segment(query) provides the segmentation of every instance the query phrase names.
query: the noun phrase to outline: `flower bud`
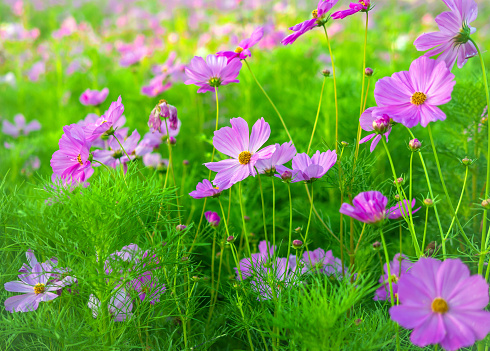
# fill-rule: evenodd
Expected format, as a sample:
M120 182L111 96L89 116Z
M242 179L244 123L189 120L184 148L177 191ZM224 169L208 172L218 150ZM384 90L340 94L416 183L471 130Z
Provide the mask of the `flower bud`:
M432 207L434 204L432 199L428 198L424 199L423 202L424 206L428 207Z
M200 279L201 278L197 276L193 276L192 279L194 282L198 282Z
M293 240L292 245L293 248L296 249L301 249L303 246L303 242L300 240Z
M182 262L187 262L189 259L189 257L187 256L183 256L181 259Z
M396 179L393 183L396 185L401 185L403 183L404 179L401 177L400 177Z
M205 217L209 224L213 227L218 227L221 219L217 213L216 212L208 211L206 212L205 213Z
M345 141L341 141L341 146L345 147L349 145L349 143Z
M325 77L329 77L331 73L329 69L324 69L323 71L322 69L322 73Z
M230 236L227 237L226 241L229 243L233 243L235 241L235 237L230 235Z
M466 157L462 159L461 162L464 166L468 166L472 164L473 160L468 158L469 157Z
M377 250L381 248L381 243L378 241L374 242L372 245L373 249L376 249Z
M356 327L357 326L359 326L363 321L363 320L359 318L355 320Z
M250 222L250 217L246 215L244 216L244 220L248 222L249 220Z
M481 202L482 207L486 209L490 209L490 199L486 199Z
M374 72L372 68L368 67L366 67L365 70L365 75L369 77L371 77L372 76Z
M176 138L172 136L169 138L169 141L171 145L175 145L177 142Z
M411 151L418 151L421 147L421 142L417 139L416 138L409 141L409 147Z
M189 165L189 161L188 160L184 160L183 163L184 166L188 166Z
M290 171L286 171L281 174L281 179L285 182L287 182L291 181L292 175L292 173Z
M297 229L296 227L294 231L297 232L301 232L302 228L301 227L297 227Z
M396 201L400 201L400 195L399 194L395 194L394 197L394 198Z
M180 224L176 226L176 230L178 231L182 231L186 229L186 225L185 225Z
M386 115L381 116L383 117L378 117L377 119L373 121L372 126L375 132L379 134L383 134L388 130L390 123L390 118Z

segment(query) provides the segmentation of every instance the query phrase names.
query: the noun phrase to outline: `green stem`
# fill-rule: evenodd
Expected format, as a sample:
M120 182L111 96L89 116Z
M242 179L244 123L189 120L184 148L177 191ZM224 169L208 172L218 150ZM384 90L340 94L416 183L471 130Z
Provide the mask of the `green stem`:
M288 186L289 202L289 232L288 249L286 264L285 274L287 274L288 270L289 261L291 245L292 245L292 200L291 193L290 184L288 181L287 186Z
M275 247L276 243L276 239L275 220L275 206L276 198L274 180L275 177L271 177L272 188L273 192L273 207L272 211L273 221L273 247ZM269 251L269 248L268 249Z
M324 90L325 85L326 81L326 77L324 77L319 102L316 116L312 132L308 146L307 153L308 154L310 150L313 139L317 125L318 120L321 107Z
M390 296L391 305L394 306L394 297L393 293L391 277L390 262L389 257L383 232L382 228L380 228L380 234L382 242L384 252L387 266L388 280Z
M266 243L266 247L269 248L269 244L267 232L266 219L265 210L264 197L263 190L260 173L257 171L261 196L262 207L263 223L265 237ZM270 250L267 250L268 255L270 255ZM268 257L269 259L271 258L269 257Z
M307 239L308 237L311 220L313 207L313 199L314 193L313 188L314 190L313 183L311 183L311 202L308 220L306 232L304 238L304 243L306 247L307 252L311 268L313 268L313 266L309 252Z
M428 219L429 208L427 205L426 210L425 223L424 227L424 231L422 245L422 250L425 250L425 245L427 229Z
M245 217L245 216L243 208L242 193L241 183L243 182L239 182L239 200L241 213L243 230L247 247L249 257L251 257L251 252L248 235L246 230Z
M460 207L462 200L466 187L466 182L467 182L469 166L465 166L466 169L465 174L463 185L460 197L456 208L455 213L453 217L449 228L444 239L447 240L448 237L452 228L456 217Z
M279 118L291 142L293 141L292 138L284 121L283 118L275 105L268 95L259 82L251 69L251 68L246 59L242 60L244 61L252 76L256 83L259 87L272 106Z
M335 67L334 60L331 47L330 42L327 31L325 25L323 26L326 38L332 65L332 73L334 89L334 93L335 105L336 113L335 144L335 149L337 153L338 151L338 129L339 115L338 102L337 93L336 76L336 72Z

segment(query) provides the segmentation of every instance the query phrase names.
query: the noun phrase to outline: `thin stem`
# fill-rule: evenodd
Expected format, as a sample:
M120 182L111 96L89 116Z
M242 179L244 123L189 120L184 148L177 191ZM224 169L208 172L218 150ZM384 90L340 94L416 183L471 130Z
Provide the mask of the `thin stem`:
M167 134L167 141L169 157L169 164L172 175L173 182L175 187L175 192L178 214L179 222L180 220L180 214L179 195L177 189L177 187L174 170L173 163L172 146L170 142L169 128L168 124L168 120L166 117L165 119ZM167 171L167 176L168 174L168 169Z
M313 207L313 197L314 193L313 188L313 183L311 183L311 202L308 220L307 227L304 239L304 241L309 259L311 268L313 268L313 264L312 264L309 252L307 239L308 237L311 220Z
M338 151L338 130L339 114L338 103L337 92L336 77L336 73L334 61L331 47L330 42L327 31L325 25L323 25L329 51L329 54L331 59L332 69L332 73L334 88L334 93L335 105L336 113L335 144L335 149L337 153Z
M394 303L394 297L393 293L391 277L390 262L389 257L383 232L382 228L380 228L380 234L382 241L383 248L385 256L387 266L388 280L390 296L391 304L393 307Z
M212 254L211 261L212 259L211 268L211 287L210 306L208 320L208 325L210 321L212 316L214 303L213 305L213 303L215 291L214 287L215 267L216 246L216 241L217 229L213 227L213 235L212 250Z
M246 230L245 217L245 216L243 208L242 193L241 183L243 182L239 182L239 200L241 213L243 230L247 247L249 257L251 257L251 252L248 235Z
M263 222L264 231L266 243L266 247L269 248L269 244L267 232L266 219L265 210L264 197L263 190L260 173L258 172L257 171L259 181L259 185L260 189L262 206ZM270 250L267 250L268 255L270 255ZM269 257L268 257L269 259L271 258Z
M452 228L456 217L460 207L463 197L466 188L466 184L468 176L469 166L465 166L466 169L465 174L463 185L460 197L456 208L455 213L453 217L449 228L444 239L447 240L448 237Z
M366 223L364 223L360 236L356 245L356 247L354 251L354 254L357 253L359 246L360 243L362 238L365 231Z
M287 186L288 186L289 202L289 232L288 249L286 264L285 274L287 274L288 270L289 261L291 245L292 245L292 200L291 193L290 184L288 181Z
M283 118L275 105L261 85L254 74L249 64L246 59L242 60L244 61L252 76L256 83L259 87L272 106L279 118L291 142L293 141L292 138L284 121Z
M426 210L426 214L425 218L424 231L422 245L422 250L425 250L425 245L427 229L428 219L429 208L427 205Z
M276 247L276 239L275 220L275 206L276 198L274 180L275 177L271 177L272 188L273 192L273 207L272 211L273 221L273 247ZM269 248L268 249L269 251Z
M324 77L319 102L316 116L312 132L308 146L307 153L308 154L310 150L314 135L316 129L320 111L321 109L322 100L326 81L326 77Z

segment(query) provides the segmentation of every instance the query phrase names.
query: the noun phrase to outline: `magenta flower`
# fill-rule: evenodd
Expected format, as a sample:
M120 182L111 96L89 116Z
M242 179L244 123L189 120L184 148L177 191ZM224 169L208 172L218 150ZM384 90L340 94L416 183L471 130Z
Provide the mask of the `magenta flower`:
M325 252L322 248L318 248L315 250L303 253L302 261L304 265L302 269L302 273L321 273L329 275L335 275L341 278L342 274L342 265L341 260L333 256L332 250Z
M388 143L388 138L392 128L389 116L385 114L381 115L376 107L372 107L367 109L360 117L360 124L362 129L366 131L376 131L374 133L370 134L360 140L358 144L361 144L372 140L370 148L370 151L373 152L375 148L383 136L383 134ZM385 125L387 126L384 130L378 126L383 126Z
M151 79L148 85L143 86L140 93L149 97L155 97L161 94L171 88L172 84L172 82L166 82L164 85L164 82L168 75L162 74L159 75Z
M258 160L270 158L275 150L275 145L268 146L259 151L260 147L267 141L270 135L270 126L263 118L259 119L253 126L251 135L249 137L249 127L246 121L242 118L238 117L230 120L232 127L224 127L214 132L213 144L217 150L228 156L233 158L215 162L204 163L207 168L218 173L213 181L213 183L221 188L225 185L232 185L243 180L251 175L256 176L255 164Z
M255 166L260 174L273 174L276 170L276 166L281 166L286 163L290 161L294 156L296 152L295 146L290 142L286 142L281 145L279 144L275 144L275 150L271 157L267 159L258 160Z
M144 59L145 57L150 56L151 52L151 50L145 46L142 46L138 47L132 48L134 49L123 53L121 58L119 62L120 66L124 67L128 67L137 63Z
M253 267L254 269L254 277L250 282L252 290L258 295L257 298L260 301L270 300L270 299L279 297L282 291L293 285L298 284L294 281L293 268L294 266L289 265L286 272L287 258L275 258L266 265L262 264Z
M140 138L140 134L135 129L131 135L126 138L126 135L120 132L116 132L114 137L110 137L108 144L110 149L108 150L94 150L93 155L94 159L101 163L106 165L115 169L120 165L123 165L125 173L127 170L127 164L136 157L135 151L138 145L138 142ZM122 149L118 141L115 137L122 143ZM100 166L97 162L94 166ZM126 152L131 159L131 160L127 157Z
M36 310L39 306L39 302L53 300L59 296L55 292L66 286L71 284L73 278L67 277L60 281L50 280L51 273L44 271L43 267L38 263L34 265L29 273L23 274L18 276L21 281L13 281L5 283L4 287L6 291L25 293L21 295L12 296L5 300L5 307L8 312L27 312Z
M52 267L57 265L58 261L57 259L53 257L52 259L48 260L43 263L39 263L35 255L31 249L28 249L26 253L27 262L27 265L25 262L19 270L20 273L30 273L35 265L40 264L42 269L46 272L50 272L52 269Z
M342 19L346 17L362 11L367 12L370 8L370 0L359 0L358 3L350 3L349 5L349 9L345 10L338 11L332 14L331 17L335 19Z
M231 186L226 186L221 188L215 187L213 187L213 186L209 180L205 179L203 181L198 183L195 190L188 194L192 197L196 199L199 199L207 197L215 197L219 196L222 191L227 189Z
M159 170L163 170L167 168L169 161L168 159L163 159L161 155L162 154L154 153L148 153L150 154L145 154L143 157L143 162L145 166Z
M473 345L475 341L484 339L490 331L490 313L484 310L489 301L489 287L484 278L478 275L470 276L470 270L458 259L447 259L443 262L432 258L421 258L409 271L401 277L398 283L398 295L400 304L390 308L391 318L405 328L413 330L410 337L411 342L420 347L438 343L446 350L451 351Z
M32 131L36 131L41 129L41 125L36 119L27 124L25 118L22 114L18 114L14 116L14 124L6 120L3 120L2 125L2 132L7 135L17 138L20 134L27 135Z
M402 124L410 129L420 123L423 127L427 126L429 122L446 119L446 115L436 106L445 104L451 100L451 94L455 84L454 76L447 68L445 62L432 60L425 56L422 56L412 62L409 70L395 73L390 77L383 78L376 83L374 93L376 101L380 110L379 114L386 114L391 117L394 121Z
M100 91L87 89L81 94L80 99L79 99L82 104L86 106L92 105L93 106L97 106L103 103L107 97L109 93L109 88L105 88Z
M116 130L118 127L124 125L125 119L122 115L124 112L124 106L122 103L121 97L120 95L116 101L112 102L108 110L102 116L98 118L94 124L89 124L84 127L85 132L87 140L92 141L98 138L103 134Z
M111 316L115 321L124 321L132 316L132 312L133 304L130 297L127 293L123 288L115 288L118 289L111 297L108 304L108 309ZM89 298L88 306L92 311L93 317L97 319L101 305L100 301L95 295L91 294Z
M138 294L138 296L142 302L149 296L150 304L154 304L160 301L159 296L166 291L165 285L159 284L155 277L152 277L151 273L152 272L148 271L143 274L129 283L130 288L134 289Z
M339 211L341 213L365 223L372 224L376 224L380 223L385 219L386 213L386 207L388 200L384 195L377 191L368 191L357 194L352 201L353 205L343 203Z
M71 124L63 128L64 134L59 142L60 149L53 154L50 163L54 173L62 179L66 180L70 179L79 182L83 182L90 177L93 172L91 163L89 160L89 154L90 145L85 138L85 134L83 128L76 124Z
M430 50L424 54L430 57L440 54L437 61L441 60L445 61L450 71L453 67L457 59L458 64L458 68L462 68L470 57L476 56L478 53L475 46L470 40L470 35L474 33L476 29L468 25L477 18L478 8L476 2L472 0L443 0L445 4L449 7L451 11L441 13L435 19L439 28L439 32L424 33L415 40L414 45L418 51L423 51Z
M335 151L329 150L326 152L321 153L318 150L311 158L305 153L298 154L293 157L292 163L293 171L292 169L293 178L293 182L303 181L308 182L312 182L324 176L327 172L337 161L337 156ZM283 173L281 168L281 174Z
M210 91L214 91L216 87L233 83L238 83L237 77L242 66L240 60L233 60L228 63L227 58L223 56L212 55L208 55L205 61L202 57L196 56L192 59L189 65L184 69L188 79L185 82L186 85L193 84L199 86L198 93L204 93Z
M402 201L398 202L395 206L391 207L387 212L387 217L390 219L397 219L401 217L407 217L409 216L408 207L408 202L405 198L403 201L403 205L402 206ZM414 204L415 206L416 200L412 198L412 201L410 209L412 214L413 214L420 210L421 207L417 208L418 209L413 210Z
M178 113L176 107L169 104L164 100L161 100L157 106L151 111L149 118L148 125L150 128L151 132L162 132L162 123L164 131L166 131L167 123L162 121L162 117L164 120L168 118L168 125L169 129L174 130L178 130L178 119L177 115ZM170 136L176 136L175 134Z
M227 58L229 63L236 58L243 60L251 56L250 48L257 44L262 38L264 34L264 30L263 27L257 27L253 32L250 37L241 41L238 45L234 51L221 51L216 54L219 56L223 56Z
M385 274L380 277L379 282L382 286L376 290L373 300L390 300L389 283L388 279L390 279L392 284L392 288L393 294L396 300L398 292L398 281L402 275L408 272L413 265L408 259L405 255L400 255L399 253L394 256L393 260L390 264L390 269L391 277L388 276L388 271L386 262L384 265L384 270Z
M240 280L241 278L246 279L254 274L254 271L264 264L266 264L269 259L273 257L276 247L271 245L267 246L265 239L258 244L259 253L255 253L251 255L251 258L244 258L239 262L240 270L242 275L240 279L240 274L238 268L234 268L236 272L236 279Z
M219 215L216 212L208 211L206 212L205 213L205 217L209 224L213 227L218 227L221 219Z
M295 42L297 38L309 31L317 27L324 25L328 19L326 19L326 15L337 2L339 0L319 0L318 4L316 9L312 11L312 19L299 23L294 26L289 28L293 33L284 38L281 42L284 46Z

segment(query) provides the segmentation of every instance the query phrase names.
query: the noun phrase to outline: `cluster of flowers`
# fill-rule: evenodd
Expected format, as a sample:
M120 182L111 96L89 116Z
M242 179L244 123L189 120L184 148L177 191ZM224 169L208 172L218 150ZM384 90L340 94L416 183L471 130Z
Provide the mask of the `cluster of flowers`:
M67 125L63 129L64 133L59 143L60 149L53 154L51 161L51 165L53 169L53 182L61 181L63 185L74 185L85 182L94 172L93 166L105 165L114 169L121 165L126 173L127 164L138 157L142 158L146 166L160 168L165 164L160 155L151 153L167 140L171 143L175 143L175 137L180 131L181 122L177 117L176 109L172 110L174 113L173 118L168 125L168 133L165 125L156 127L152 125L152 131L146 134L140 142L140 134L135 129L130 136L128 127L123 127L126 120L123 115L124 107L119 96L118 101L112 102L108 110L100 117L95 114L90 114L83 120L76 124ZM99 105L106 98L106 91L99 92L87 90L80 98L88 105ZM152 116L161 114L167 116L169 108L166 102L161 101L152 112ZM96 148L93 152L90 148Z

